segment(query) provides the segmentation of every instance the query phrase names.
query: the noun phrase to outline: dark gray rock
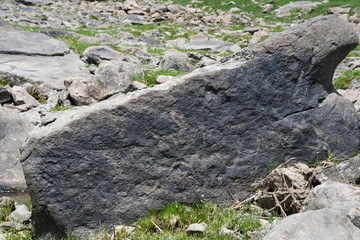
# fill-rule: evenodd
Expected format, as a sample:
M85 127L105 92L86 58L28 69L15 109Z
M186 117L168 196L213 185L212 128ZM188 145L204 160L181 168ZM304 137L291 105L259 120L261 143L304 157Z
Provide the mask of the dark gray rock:
M265 176L269 162L280 163L291 158L301 161L309 161L326 156L328 151L336 155L349 155L358 151L360 135L358 115L352 104L335 93L331 84L332 76L337 64L358 44L358 37L351 27L333 15L314 19L283 32L262 43L252 60L203 68L170 82L98 103L89 107L77 109L61 116L54 122L35 131L24 148L22 162L33 205L33 218L37 234L53 232L63 236L67 229L95 228L101 223L118 223L119 219L126 223L146 214L148 210L161 207L172 201L193 202L200 198L220 203L233 201L226 189L240 199L247 194L255 180Z
M24 144L25 140L28 136L32 128L32 125L21 117L17 111L4 108L0 106L0 170L0 192L5 191L18 190L22 190L26 189L26 185L22 169L20 162L20 147Z
M12 98L12 96L8 88L4 87L0 87L0 104L4 103L11 102Z
M53 2L49 0L15 0L16 2L26 5L39 5L37 6L49 5Z

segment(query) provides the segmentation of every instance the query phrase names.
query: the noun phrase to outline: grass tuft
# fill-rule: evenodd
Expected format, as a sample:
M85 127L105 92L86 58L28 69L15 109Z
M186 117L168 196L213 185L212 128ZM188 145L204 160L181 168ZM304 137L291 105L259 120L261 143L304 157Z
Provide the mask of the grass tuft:
M343 72L342 75L337 78L333 81L333 86L334 84L335 89L347 89L351 83L352 80L358 77L360 77L360 70L347 70Z

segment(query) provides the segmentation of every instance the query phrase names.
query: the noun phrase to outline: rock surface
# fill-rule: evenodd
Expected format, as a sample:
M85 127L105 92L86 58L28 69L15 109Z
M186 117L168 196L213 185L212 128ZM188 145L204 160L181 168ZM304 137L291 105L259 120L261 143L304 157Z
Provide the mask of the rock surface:
M67 229L94 228L101 222L114 223L120 221L129 222L153 209L173 201L188 202L197 200L191 186L195 186L198 197L216 202L231 202L227 188L239 198L243 197L256 178L264 177L269 161L279 163L293 157L302 162L324 156L330 151L336 155L347 155L355 153L359 147L360 136L357 112L351 103L334 93L331 82L335 67L358 42L357 34L346 24L333 15L314 19L279 34L262 43L254 53L254 58L247 61L203 68L181 78L155 87L104 101L84 109L74 109L47 126L34 132L23 150L23 166L33 203L33 217L37 235L51 232L63 235Z
M24 190L26 186L21 164L20 163L20 148L24 143L29 134L32 129L32 125L20 117L19 116L17 111L7 109L0 107L0 153L0 191L20 190Z

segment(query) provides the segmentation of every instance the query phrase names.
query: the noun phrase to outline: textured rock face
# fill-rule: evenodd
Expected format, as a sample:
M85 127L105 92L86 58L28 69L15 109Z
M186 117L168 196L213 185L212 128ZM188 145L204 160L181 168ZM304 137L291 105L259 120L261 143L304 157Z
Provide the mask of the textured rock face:
M100 222L116 223L120 220L128 222L153 209L175 200L185 202L196 201L197 197L218 202L232 200L226 188L240 199L255 180L265 174L270 161L279 163L293 157L300 161L307 161L325 156L329 151L335 154L352 154L358 150L360 133L357 113L351 103L332 92L331 79L335 67L358 42L357 34L343 22L332 15L314 19L269 39L261 45L254 58L248 61L200 69L175 81L99 103L89 107L73 110L53 123L35 132L23 150L23 167L33 203L33 218L38 235L51 231L62 235L67 228L95 228Z
M24 144L25 140L28 136L32 128L31 124L22 119L16 111L7 109L0 107L0 170L0 191L20 190L24 190L26 187L26 185L22 169L20 162L20 147Z

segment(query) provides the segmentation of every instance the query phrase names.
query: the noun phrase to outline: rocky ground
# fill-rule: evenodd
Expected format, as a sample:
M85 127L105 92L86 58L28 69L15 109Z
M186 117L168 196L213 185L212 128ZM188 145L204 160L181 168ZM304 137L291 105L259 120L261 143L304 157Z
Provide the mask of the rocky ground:
M347 22L360 34L360 7L353 3L346 5L331 5L332 1L297 2L288 4L280 4L276 1L255 1L245 4L229 1L216 5L207 5L200 1L192 1L183 6L176 2L132 1L119 2L105 1L20 0L16 1L0 0L0 78L1 146L0 167L5 170L0 173L0 191L22 191L27 189L19 160L21 155L18 151L33 129L49 125L64 114L74 114L69 108L75 110L126 94L151 87L176 80L179 75L185 75L197 69L218 64L245 61L252 58L258 44L273 35L316 15L333 14ZM280 176L262 186L262 195L255 194L251 200L263 201L263 207L275 209L284 217L293 212L307 211L289 218L264 239L278 239L289 228L305 223L301 219L314 218L320 224L311 226L306 225L302 228L324 229L319 219L331 216L343 219L340 234L333 232L321 239L357 239L359 235L358 203L354 200L358 190L348 184L358 184L358 175L345 169L358 169L357 158L347 162L351 167L340 164L330 170L319 173L297 165L290 170L279 170ZM340 94L351 101L356 109L360 111L360 47L356 47L337 68L334 78L334 84ZM6 229L24 229L23 239L28 238L28 213L25 205L14 204L11 199L3 198L0 206L11 206L12 211L21 211L27 218L15 219L7 214L5 222L0 224ZM235 229L227 229L225 225L221 229L233 239L240 238L262 239L266 232L252 235ZM331 201L327 204L317 204L314 195L335 195L323 201ZM275 185L285 178L288 186ZM293 240L304 233L294 231ZM317 192L309 193L320 182ZM305 180L294 184L293 178ZM339 207L338 201L349 203ZM315 211L320 209L322 215L315 215ZM264 223L268 232L270 222ZM128 230L119 227L121 234ZM0 232L0 239L7 238ZM133 233L125 233L130 239ZM344 183L331 182L340 180Z

